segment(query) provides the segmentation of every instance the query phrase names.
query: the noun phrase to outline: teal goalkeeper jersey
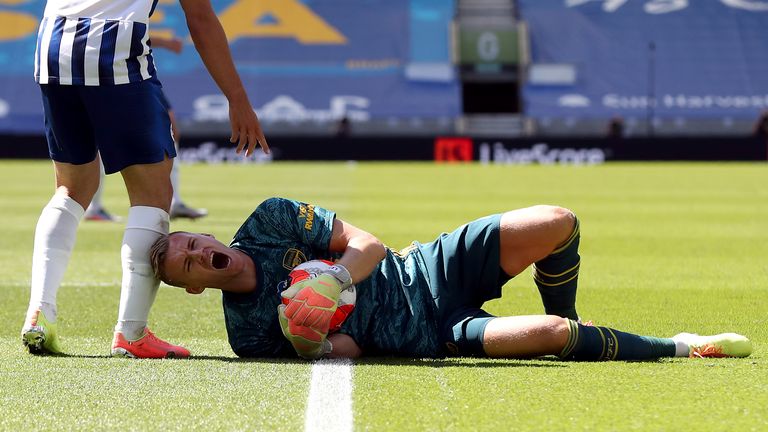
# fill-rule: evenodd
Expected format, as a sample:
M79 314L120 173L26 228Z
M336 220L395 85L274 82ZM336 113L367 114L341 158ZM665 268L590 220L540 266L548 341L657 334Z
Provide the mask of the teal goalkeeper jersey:
M271 198L260 204L239 229L230 246L248 254L255 263L257 278L257 290L248 294L223 293L223 304L229 343L236 354L245 357L295 357L295 352L281 331L278 320L277 307L281 302L280 289L292 268L303 262L316 259L336 259L328 250L330 242L335 213L309 204L278 198ZM413 357L436 357L441 356L434 306L428 285L423 259L415 247L401 254L388 250L386 256L366 280L355 282L357 295L355 308L338 332L351 336L366 355L393 355Z

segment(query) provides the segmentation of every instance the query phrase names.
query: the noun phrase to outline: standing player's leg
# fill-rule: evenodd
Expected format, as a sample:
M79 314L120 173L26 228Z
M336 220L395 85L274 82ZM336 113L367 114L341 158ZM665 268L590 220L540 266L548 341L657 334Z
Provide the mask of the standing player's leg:
M169 210L172 192L169 175L175 153L167 110L160 101L161 83L155 78L140 82L95 88L84 87L82 92L87 93L89 113L96 128L96 138L106 174L120 172L125 182L131 206L128 213L121 249L121 259L123 272L118 320L115 330L112 347L112 355L145 358L185 357L190 354L186 349L169 344L155 337L147 328L147 320L159 283L152 270L149 259L149 249L157 238L169 232Z
M180 169L178 160L174 160L172 170L170 175L173 188L173 195L171 205L170 214L171 218L188 218L194 220L208 215L208 211L204 208L195 208L187 206L181 198ZM180 133L174 112L167 98L163 94L163 101L168 110L169 117L171 122L171 129L174 140L174 145L178 154L179 149Z
M189 352L182 347L173 345L156 338L147 328L149 311L154 301L159 284L150 264L149 249L160 236L169 233L169 210L172 192L169 176L173 160L167 157L164 161L152 164L138 164L129 166L121 171L127 190L131 206L128 215L121 250L123 273L119 312L112 348L112 355L144 358L189 357Z
M103 205L102 199L105 175L103 163L100 163L100 179L99 186L92 199L91 202L85 211L85 220L94 221L99 221L116 222L120 220L108 212Z
M650 360L665 357L746 357L752 353L751 342L745 337L731 332L712 336L701 336L683 333L671 338L662 338L643 336L623 332L606 327L582 325L573 320L550 315L493 318L486 324L483 339L483 348L488 357L505 358L529 358L547 355L556 355L565 360L588 361L619 360Z
M75 243L77 229L87 207L99 184L99 163L97 159L88 163L76 165L54 161L56 192L42 211L36 226L33 251L30 301L22 333L22 340L31 353L60 353L61 349L57 341L56 326L57 314L56 297Z
M577 320L575 302L580 259L578 252L579 238L579 224L574 214L569 210L560 207L541 205L507 212L502 216L500 224L500 266L509 276L515 276L534 263L534 279L538 287L547 314L556 315Z
M32 270L30 303L22 330L22 341L32 353L61 352L56 335L56 296L75 244L76 232L84 212L99 184L99 169L92 125L86 107L77 88L73 86L40 84L44 113L46 137L50 156L54 163L56 191L42 211L35 230Z

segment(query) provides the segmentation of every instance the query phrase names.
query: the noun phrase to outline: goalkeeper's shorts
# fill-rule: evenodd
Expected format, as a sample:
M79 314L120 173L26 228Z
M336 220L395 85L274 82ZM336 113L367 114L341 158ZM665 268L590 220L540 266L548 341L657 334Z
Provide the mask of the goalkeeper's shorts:
M425 262L429 278L430 289L437 312L436 318L439 328L440 336L446 355L484 355L482 344L485 326L494 317L481 309L484 302L500 297L502 286L512 278L500 268L500 227L501 213L472 221L458 228L452 232L443 234L433 242L417 245Z

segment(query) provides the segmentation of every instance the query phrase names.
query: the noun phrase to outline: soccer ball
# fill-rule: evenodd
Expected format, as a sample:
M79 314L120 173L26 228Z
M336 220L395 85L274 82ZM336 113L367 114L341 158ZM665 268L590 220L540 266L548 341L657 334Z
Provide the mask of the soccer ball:
M355 306L356 296L355 286L352 285L340 293L337 309L331 319L329 330L329 334L338 331L342 324L353 310ZM300 264L293 269L289 274L289 278L286 284L288 287L299 282L316 277L334 264L326 260L312 260ZM289 299L282 298L283 304L288 304Z

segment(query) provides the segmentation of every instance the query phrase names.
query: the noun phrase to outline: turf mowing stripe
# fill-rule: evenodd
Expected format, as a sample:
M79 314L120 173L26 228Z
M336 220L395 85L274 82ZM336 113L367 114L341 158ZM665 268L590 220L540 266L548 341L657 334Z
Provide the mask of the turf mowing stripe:
M352 406L352 362L346 358L339 360L321 360L315 363L312 369L311 381L305 418L305 432L349 432L353 430Z

